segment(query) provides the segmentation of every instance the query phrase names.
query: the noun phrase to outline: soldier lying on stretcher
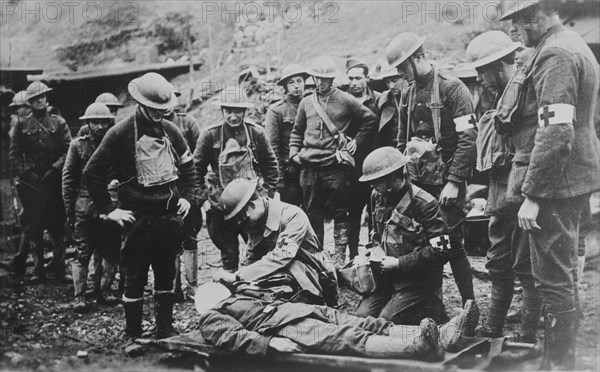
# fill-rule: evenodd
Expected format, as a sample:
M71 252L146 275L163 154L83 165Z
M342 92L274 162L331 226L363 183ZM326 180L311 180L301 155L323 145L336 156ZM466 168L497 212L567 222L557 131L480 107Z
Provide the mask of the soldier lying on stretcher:
M218 283L207 283L198 288L195 298L196 308L200 314L201 334L207 343L228 351L256 355L265 355L270 351L301 353L331 354L378 358L413 359L428 361L443 361L445 350L456 351L466 346L478 321L479 311L474 301L468 300L463 311L449 322L440 327L430 318L423 319L419 326L396 325L382 318L357 317L329 307L290 302L286 293L291 292L283 287L263 288L259 285L249 284L238 285L233 294L225 285Z

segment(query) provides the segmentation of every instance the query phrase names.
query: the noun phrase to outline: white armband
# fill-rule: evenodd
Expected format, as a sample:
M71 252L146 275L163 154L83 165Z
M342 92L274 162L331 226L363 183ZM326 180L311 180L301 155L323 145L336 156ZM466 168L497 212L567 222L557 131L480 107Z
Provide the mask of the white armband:
M475 128L477 124L477 120L474 114L470 114L461 117L455 118L454 121L456 129L456 132L462 132L472 128Z
M538 111L538 124L539 128L544 128L550 125L554 125L563 124L573 125L575 117L575 108L573 105L560 103L558 104L553 104L541 107Z

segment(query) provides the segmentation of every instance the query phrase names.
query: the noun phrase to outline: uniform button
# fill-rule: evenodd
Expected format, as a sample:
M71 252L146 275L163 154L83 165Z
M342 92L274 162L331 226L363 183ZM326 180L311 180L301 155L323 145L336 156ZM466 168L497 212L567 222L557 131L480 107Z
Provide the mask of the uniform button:
M425 121L421 120L420 119L419 124L423 124L424 122Z
M422 106L422 103L417 103L417 106L420 106L418 107Z

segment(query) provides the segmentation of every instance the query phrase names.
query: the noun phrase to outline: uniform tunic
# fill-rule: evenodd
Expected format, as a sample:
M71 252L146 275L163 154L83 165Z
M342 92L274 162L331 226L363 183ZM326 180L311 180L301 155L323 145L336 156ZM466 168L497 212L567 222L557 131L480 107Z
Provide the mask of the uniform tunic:
M305 213L298 207L269 198L268 202L267 217L264 226L254 232L248 231L248 247L247 256L239 271L240 278L246 281L256 281L278 272L285 272L291 274L302 288L319 297L323 298L323 289L318 279L319 271L327 268L332 271L331 259L324 251L313 230ZM300 249L304 255L311 255L320 262L321 267L317 267L299 254Z
M438 211L438 203L432 196L414 185L408 183L397 196L386 197L374 191L372 196L373 212L374 241L380 242L387 255L398 258L399 267L395 270L385 274L388 281L378 292L364 298L357 311L358 316L380 316L390 320L397 324L418 324L424 317L430 317L439 323L446 319L441 294L443 267L448 260L449 240L446 227Z
M579 35L559 24L552 27L536 47L529 76L524 83L524 102L516 113L510 133L516 151L508 181L508 196L527 196L538 202L540 207L537 222L542 231L530 233L533 273L540 286L548 312L570 311L575 308L575 300L572 274L580 212L589 199L589 194L600 189L599 141L595 135L593 119L599 82L596 59L590 49Z

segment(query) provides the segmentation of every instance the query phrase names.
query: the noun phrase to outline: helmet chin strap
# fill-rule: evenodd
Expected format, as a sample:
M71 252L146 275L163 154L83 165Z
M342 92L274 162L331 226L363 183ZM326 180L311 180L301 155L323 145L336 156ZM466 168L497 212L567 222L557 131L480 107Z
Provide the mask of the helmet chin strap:
M408 58L410 59L409 60L410 64L413 71L413 76L414 80L418 80L416 79L418 78L416 65L414 61L414 58L412 56Z

